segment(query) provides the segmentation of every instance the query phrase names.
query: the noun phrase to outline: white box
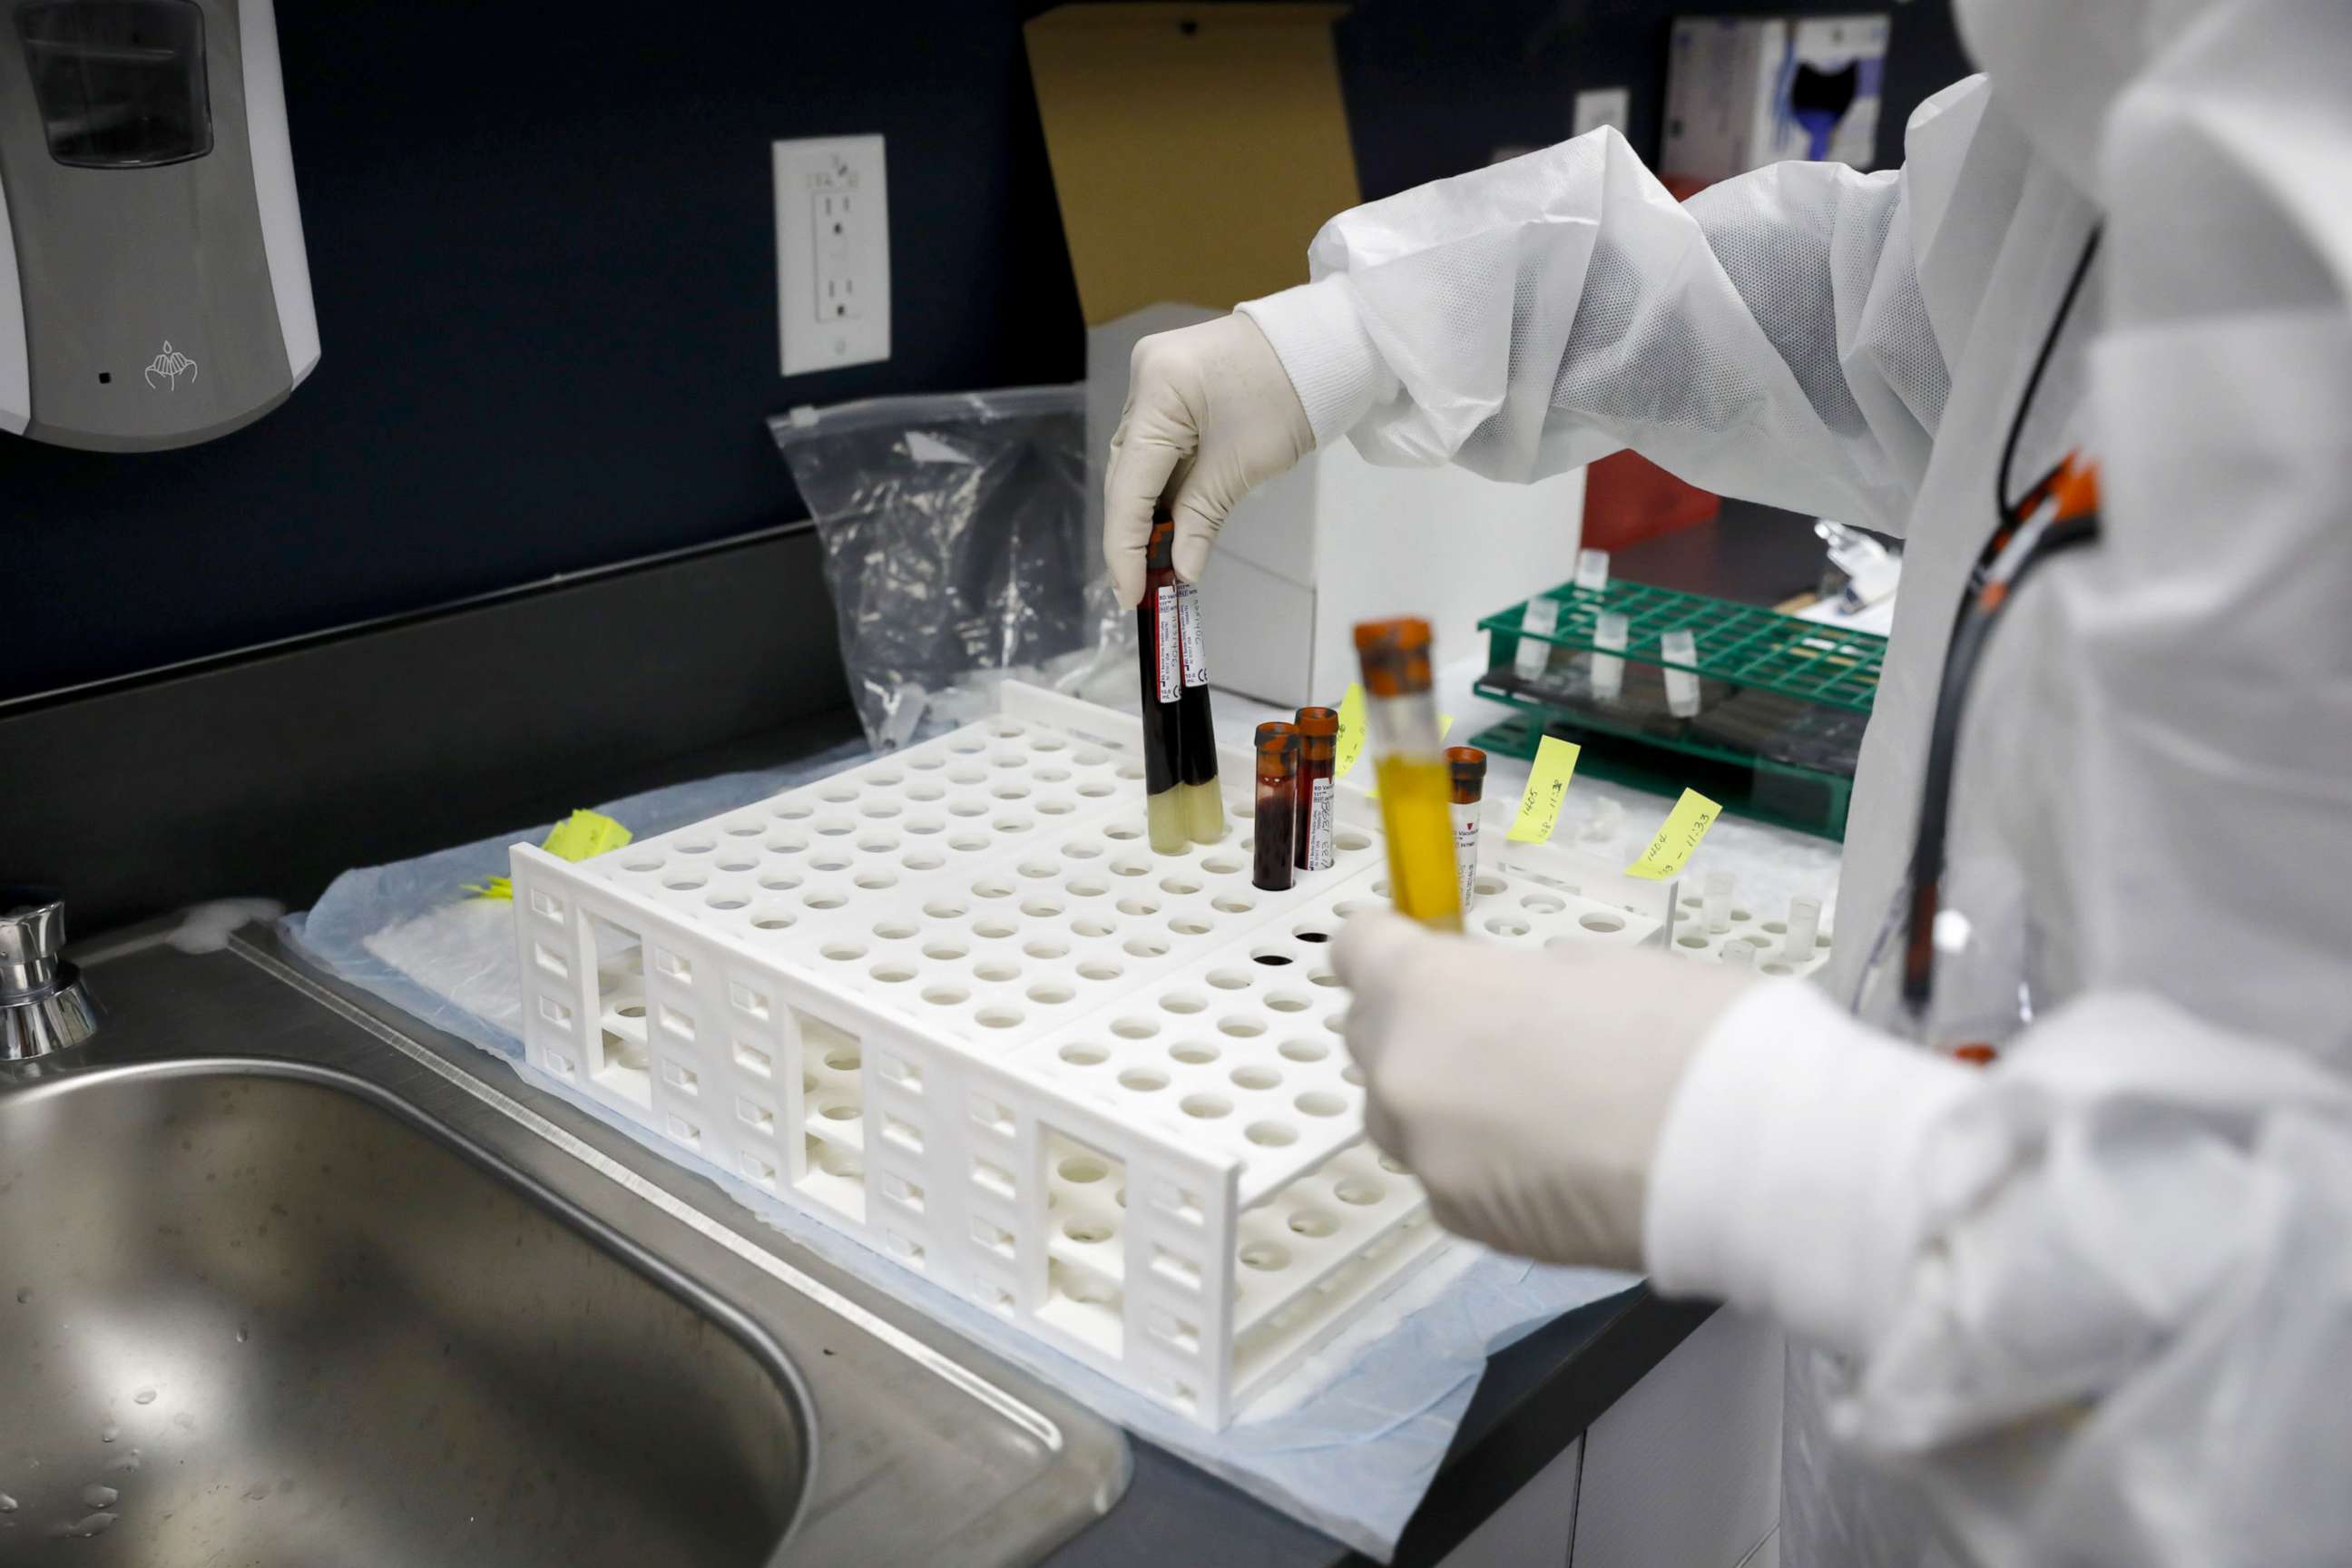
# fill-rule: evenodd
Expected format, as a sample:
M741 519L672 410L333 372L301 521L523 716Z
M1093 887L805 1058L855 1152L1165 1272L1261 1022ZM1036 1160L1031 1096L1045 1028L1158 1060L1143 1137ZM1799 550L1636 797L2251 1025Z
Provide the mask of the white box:
M1580 468L1528 486L1493 482L1459 468L1402 468L1373 466L1342 440L1249 496L1227 521L1201 588L1213 679L1217 686L1277 704L1335 703L1357 670L1350 629L1358 620L1401 613L1430 617L1442 656L1476 647L1478 618L1570 577L1580 538L1583 474ZM1139 337L1213 318L1218 312L1184 305L1160 305L1089 330L1087 363L1090 526L1098 531L1103 466L1126 395L1129 354Z
M1786 160L1829 160L1864 169L1872 166L1890 24L1885 13L1817 17L1759 16L1677 18L1671 36L1664 134L1658 172L1672 181L1703 184ZM1841 115L1808 123L1799 111L1796 91L1800 73L1836 79L1851 69L1851 98Z

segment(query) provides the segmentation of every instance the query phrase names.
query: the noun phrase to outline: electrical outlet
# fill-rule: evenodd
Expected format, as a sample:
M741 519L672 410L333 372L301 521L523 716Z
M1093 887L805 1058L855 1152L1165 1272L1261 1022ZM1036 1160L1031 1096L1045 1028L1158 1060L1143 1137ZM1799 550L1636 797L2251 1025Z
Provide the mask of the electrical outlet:
M890 276L884 139L877 135L775 142L772 149L777 248L779 325L782 373L787 375L888 359L890 353Z

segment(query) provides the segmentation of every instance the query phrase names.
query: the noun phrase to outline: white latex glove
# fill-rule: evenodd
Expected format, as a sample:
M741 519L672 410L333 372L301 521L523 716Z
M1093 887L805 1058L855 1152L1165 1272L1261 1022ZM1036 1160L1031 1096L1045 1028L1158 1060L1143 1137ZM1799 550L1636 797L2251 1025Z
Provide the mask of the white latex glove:
M1146 548L1154 506L1165 499L1174 514L1174 567L1184 579L1196 582L1206 566L1210 549L1231 508L1253 489L1288 469L1315 447L1314 432L1286 371L1259 328L1245 316L1236 314L1139 340L1132 353L1128 398L1112 443L1106 484L1104 551L1121 604L1134 605L1143 596Z
M1518 951L1435 932L1385 910L1349 918L1333 948L1335 972L1354 991L1344 1030L1347 1047L1367 1076L1367 1131L1374 1142L1406 1164L1428 1189L1434 1215L1448 1229L1511 1253L1555 1263L1641 1268L1643 1211L1654 1150L1683 1070L1714 1024L1759 977L1641 951Z

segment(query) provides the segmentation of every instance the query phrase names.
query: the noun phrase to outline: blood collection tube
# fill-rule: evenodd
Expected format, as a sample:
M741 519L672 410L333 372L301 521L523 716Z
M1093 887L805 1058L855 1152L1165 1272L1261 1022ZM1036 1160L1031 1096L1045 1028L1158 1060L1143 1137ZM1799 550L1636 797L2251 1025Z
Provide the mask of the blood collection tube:
M1605 592L1610 579L1610 552L1604 550L1584 549L1579 552L1574 575L1574 586L1580 591L1598 594Z
M1181 853L1188 847L1179 770L1182 749L1181 715L1181 661L1176 594L1177 579L1172 562L1173 522L1163 517L1155 521L1148 540L1145 595L1137 609L1138 640L1149 838L1153 850L1161 853Z
M1626 647L1630 636L1630 619L1623 612L1607 612L1597 616L1593 640L1598 650L1592 657L1591 685L1596 699L1613 702L1622 691L1623 660L1618 655Z
M1338 712L1329 707L1311 706L1297 709L1295 719L1301 739L1300 763L1297 776L1293 858L1294 868L1302 870L1328 869L1335 861L1333 801Z
M1691 668L1664 668L1663 671L1668 707L1674 716L1685 718L1695 717L1701 710L1700 677ZM1697 663L1695 636L1688 628L1665 632L1660 638L1661 657L1669 663L1687 667Z
M1197 584L1177 578L1175 585L1181 671L1180 723L1182 740L1178 767L1185 831L1195 843L1207 844L1218 841L1225 831L1224 805L1217 777L1218 763L1208 681L1208 669Z
M1399 911L1437 930L1460 931L1462 914L1450 812L1452 789L1432 687L1431 626L1423 617L1402 617L1358 623L1353 633L1365 689L1370 738L1375 748L1377 785L1386 837L1391 899Z
M1255 742L1255 834L1253 854L1253 883L1258 889L1273 891L1289 890L1294 881L1293 844L1302 737L1296 724L1272 721L1256 727Z
M1559 601L1540 595L1527 602L1523 610L1520 637L1514 653L1514 672L1521 681L1533 682L1544 676L1553 647L1546 639L1557 631L1559 608Z
M1478 863L1481 805L1487 763L1486 752L1472 746L1448 747L1444 753L1451 788L1450 813L1454 840L1461 909L1466 914L1474 903Z

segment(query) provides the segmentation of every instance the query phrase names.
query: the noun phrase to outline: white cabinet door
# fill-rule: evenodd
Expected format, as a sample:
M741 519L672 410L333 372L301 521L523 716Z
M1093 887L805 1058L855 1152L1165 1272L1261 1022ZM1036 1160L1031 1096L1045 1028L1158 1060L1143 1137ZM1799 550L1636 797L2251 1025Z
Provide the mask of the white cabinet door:
M1719 1310L1588 1429L1571 1562L1574 1568L1741 1568L1779 1523L1785 1340L1776 1325L1725 1309Z

